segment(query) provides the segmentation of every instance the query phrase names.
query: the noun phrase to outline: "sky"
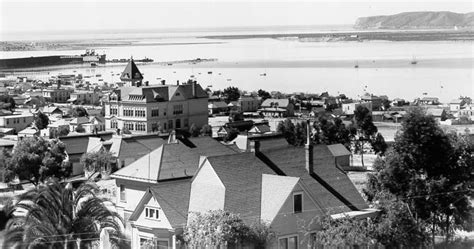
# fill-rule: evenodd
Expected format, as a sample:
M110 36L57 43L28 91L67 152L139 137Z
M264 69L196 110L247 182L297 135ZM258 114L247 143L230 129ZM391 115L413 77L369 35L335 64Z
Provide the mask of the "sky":
M451 11L461 13L472 12L474 7L474 1L465 1L433 0L429 1L413 0L408 2L363 0L325 1L227 1L223 0L181 1L166 2L162 1L87 0L83 1L72 0L54 1L24 0L0 0L0 33L29 32L54 32L84 30L122 30L145 29L180 29L266 26L295 25L328 25L353 24L359 16L387 15L410 11Z

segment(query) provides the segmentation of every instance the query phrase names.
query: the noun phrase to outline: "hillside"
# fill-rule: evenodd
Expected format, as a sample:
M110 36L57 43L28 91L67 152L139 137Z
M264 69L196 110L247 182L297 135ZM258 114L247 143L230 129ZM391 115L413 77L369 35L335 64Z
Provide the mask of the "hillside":
M359 29L453 29L454 27L461 28L474 28L474 12L464 14L445 11L441 12L406 12L393 15L383 16L379 16L361 17L357 19L354 28Z

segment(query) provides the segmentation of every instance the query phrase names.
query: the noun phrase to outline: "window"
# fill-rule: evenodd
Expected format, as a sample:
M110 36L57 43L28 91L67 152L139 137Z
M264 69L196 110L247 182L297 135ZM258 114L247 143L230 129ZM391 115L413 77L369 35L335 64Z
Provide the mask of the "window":
M145 207L145 216L146 218L155 219L159 219L159 209L155 208L147 207Z
M287 237L281 238L279 240L279 249L297 249L298 247L298 240L297 236L291 236Z
M168 129L173 129L173 120L169 120L168 123Z
M181 105L174 105L173 108L173 114L183 114L183 105L179 104Z
M118 125L116 120L112 120L111 123L111 128L118 128Z
M123 115L125 116L129 116L129 117L133 116L133 110L125 109L123 111Z
M145 117L145 111L143 110L135 110L135 116L138 117Z
M176 129L182 128L181 127L181 120L180 119L176 119Z
M135 126L135 130L140 131L146 131L146 124L144 123L136 123Z
M184 126L186 129L189 125L189 122L188 118L185 118L184 121Z
M124 185L120 185L120 201L125 202L126 202L126 190Z
M293 195L294 205L294 213L300 213L302 212L303 204L303 197L301 193L298 193Z
M118 109L115 107L111 107L110 110L110 115L117 115L118 113Z
M159 116L159 109L152 109L151 111L151 115L152 117L156 117Z

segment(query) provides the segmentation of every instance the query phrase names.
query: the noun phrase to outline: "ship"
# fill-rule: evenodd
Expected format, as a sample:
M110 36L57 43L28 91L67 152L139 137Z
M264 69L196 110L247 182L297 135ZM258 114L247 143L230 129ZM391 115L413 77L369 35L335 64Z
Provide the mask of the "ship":
M30 68L34 67L55 66L65 65L72 64L81 64L85 63L89 64L96 63L106 63L106 54L99 55L101 54L96 53L94 49L88 50L84 54L78 55L60 55L46 56L30 57L20 58L0 59L0 69L11 69Z

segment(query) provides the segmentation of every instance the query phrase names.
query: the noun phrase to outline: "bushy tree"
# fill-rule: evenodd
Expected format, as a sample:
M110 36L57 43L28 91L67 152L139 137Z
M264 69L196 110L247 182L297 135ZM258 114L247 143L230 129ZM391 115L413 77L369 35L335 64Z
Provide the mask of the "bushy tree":
M8 161L5 174L7 180L9 181L18 176L20 180L25 180L29 181L35 185L46 180L51 177L61 179L70 175L71 171L71 165L64 161L66 158L66 154L65 145L58 140L52 140L48 141L41 137L30 137L19 141L15 148L11 158Z
M189 132L192 137L198 137L200 133L200 131L198 127L193 123L193 125L192 123L189 129Z
M106 175L110 174L112 172L112 168L111 165L113 164L114 156L112 152L105 150L100 150L100 151L84 153L80 160L80 161L83 166L85 172L89 173L89 177L93 175L94 173L98 172L102 172Z
M72 116L75 117L83 117L88 116L87 110L83 107L79 106L72 108Z
M212 136L212 127L210 125L206 124L204 125L203 125L200 131L201 135L206 136Z
M0 108L5 109L12 111L16 106L16 104L14 98L12 96L5 94L4 95L0 95L0 103L1 107Z
M35 115L34 120L34 125L40 130L47 128L47 127L49 124L49 117L45 114L41 112L39 112Z
M26 211L24 216L14 216L8 221L3 248L75 248L80 240L81 248L90 248L94 241L99 240L100 232L106 228L109 233L111 243L120 248L124 243L124 237L122 233L123 227L123 222L118 214L110 210L109 206L114 205L109 201L97 197L98 191L98 187L90 183L83 185L76 190L72 189L71 185L65 186L57 181L52 181L35 189L31 190L20 196L15 206L11 209L10 214L17 210L21 210Z
M402 125L401 131L396 135L392 151L388 151L385 158L377 163L376 172L369 180L368 191L369 195L385 190L405 202L418 221L429 223L433 240L438 227L448 242L456 226L461 226L468 219L470 206L469 201L473 179L474 160L472 155L473 149L467 138L454 134L447 134L439 126L432 116L426 115L422 109L414 109L409 111Z
M226 245L231 246L235 246L239 244L243 244L250 243L256 246L256 248L265 248L265 245L272 240L274 235L270 228L267 224L261 223L249 225L245 224L239 216L222 210L217 210L204 213L190 213L190 221L185 228L183 238L185 242L188 246L201 248Z
M76 132L80 133L84 133L85 132L85 128L81 125L78 125L75 129Z
M289 144L296 146L301 146L305 145L307 138L306 133L307 135L307 122L297 122L296 125L289 119L285 119L285 120L280 122L277 127L277 132L281 133L285 138Z
M260 89L259 89L257 93L260 98L261 96L262 100L263 100L271 98L271 94L268 92L264 90Z
M332 121L323 116L321 116L318 121L313 123L313 127L315 131L314 137L314 141L317 143L325 144L329 145L334 144L339 144L337 143L343 144L346 148L350 150L351 141L352 139L352 135L349 129L348 129L340 118L334 118Z
M50 138L56 138L66 136L69 134L69 127L67 126L61 126L56 130L57 129L52 130L50 134Z
M228 87L223 90L223 94L227 103L238 100L240 97L240 90L236 87Z

